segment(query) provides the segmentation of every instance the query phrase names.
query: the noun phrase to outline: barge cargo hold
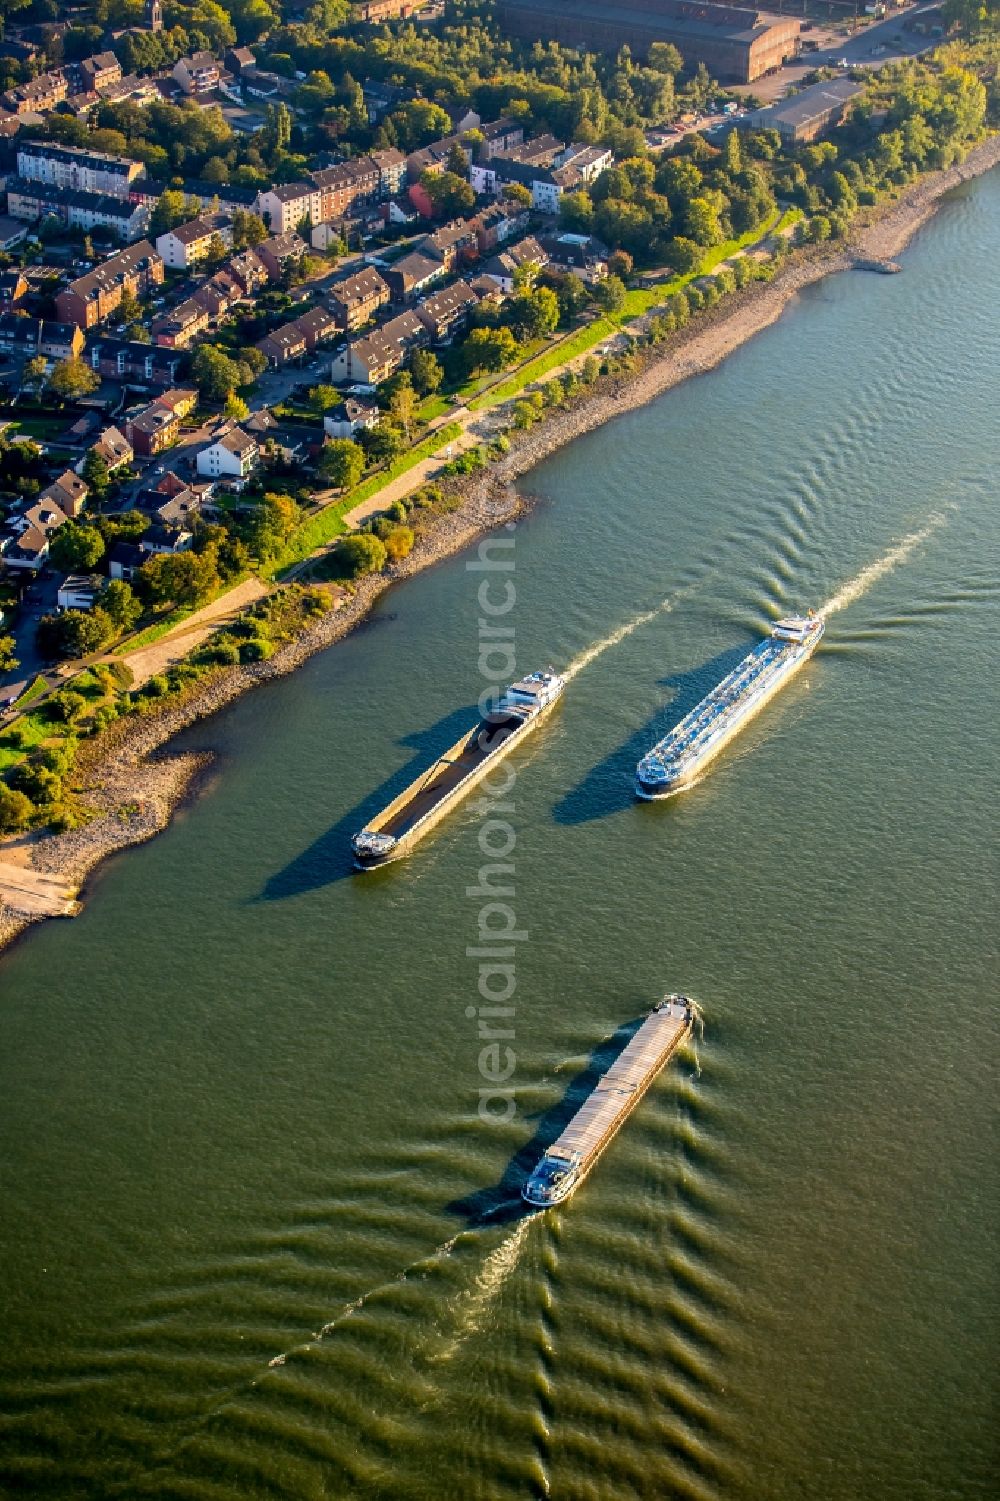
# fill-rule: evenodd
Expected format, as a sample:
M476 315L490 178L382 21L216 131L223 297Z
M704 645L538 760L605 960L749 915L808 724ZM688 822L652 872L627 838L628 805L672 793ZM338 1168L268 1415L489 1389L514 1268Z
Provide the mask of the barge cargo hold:
M485 776L489 769L537 726L565 689L565 678L551 671L531 673L510 686L501 697L496 710L484 718L449 749L351 839L355 865L358 870L370 870L405 856L422 837Z
M656 1005L552 1146L548 1148L522 1188L522 1197L535 1208L545 1208L563 1201L577 1188L666 1062L691 1033L695 1008L686 996L670 994Z
M712 760L745 724L812 655L824 633L824 620L811 612L806 616L788 617L777 622L768 638L759 644L637 764L635 794L644 801L668 797L691 785L708 762Z

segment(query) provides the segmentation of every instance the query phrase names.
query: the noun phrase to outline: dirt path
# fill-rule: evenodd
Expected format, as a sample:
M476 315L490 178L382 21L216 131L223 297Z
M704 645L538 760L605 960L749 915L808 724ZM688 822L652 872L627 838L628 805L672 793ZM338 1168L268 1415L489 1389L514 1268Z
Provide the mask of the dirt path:
M222 625L232 620L245 608L269 592L268 587L255 577L248 579L182 621L154 643L117 659L126 663L133 673L133 686L139 687L151 677L173 665L207 638Z

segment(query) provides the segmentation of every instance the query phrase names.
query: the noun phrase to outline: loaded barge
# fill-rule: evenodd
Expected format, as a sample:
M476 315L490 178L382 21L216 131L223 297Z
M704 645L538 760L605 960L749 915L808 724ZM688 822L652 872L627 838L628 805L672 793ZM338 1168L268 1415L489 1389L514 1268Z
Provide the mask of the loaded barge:
M825 632L823 619L810 612L807 616L788 617L777 622L770 634L638 763L635 782L636 796L647 801L668 797L688 787L712 758L809 658Z
M551 671L532 673L511 685L502 696L496 709L486 716L351 839L356 869L369 870L405 856L422 837L485 776L488 770L536 727L565 688L565 678Z
M535 1208L545 1208L563 1201L577 1188L666 1062L691 1033L695 1008L686 996L670 994L657 1004L553 1145L545 1153L522 1188L522 1197Z

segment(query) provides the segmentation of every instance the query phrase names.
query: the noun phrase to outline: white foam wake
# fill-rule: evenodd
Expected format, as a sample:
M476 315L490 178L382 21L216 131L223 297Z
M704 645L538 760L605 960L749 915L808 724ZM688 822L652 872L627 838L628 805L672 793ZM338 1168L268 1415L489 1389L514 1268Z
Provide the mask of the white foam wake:
M670 596L658 605L636 616L588 647L573 660L566 670L564 675L569 681L606 651L619 644L636 630L663 614L670 612L678 596Z
M872 585L892 571L910 556L914 549L944 524L947 518L943 513L938 513L922 528L909 534L879 558L865 567L852 579L843 585L817 612L825 619L847 607L865 594Z

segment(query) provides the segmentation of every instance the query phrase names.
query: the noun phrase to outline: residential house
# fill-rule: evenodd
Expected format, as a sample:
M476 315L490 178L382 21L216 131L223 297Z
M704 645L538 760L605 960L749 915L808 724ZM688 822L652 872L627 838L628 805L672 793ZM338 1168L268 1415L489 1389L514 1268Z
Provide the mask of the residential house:
M446 271L454 271L459 264L475 260L478 255L478 242L476 226L470 221L459 219L443 225L420 241L418 248L419 253L439 259Z
M224 60L226 68L232 73L238 76L247 68L253 68L256 64L256 56L249 47L233 47L226 52Z
M118 82L102 87L100 93L100 99L102 103L111 105L129 102L142 106L161 100L163 96L152 78L132 74L122 77Z
M254 250L248 249L232 255L226 263L225 269L235 280L243 290L244 297L251 298L254 293L264 288L269 280L268 268Z
M362 327L371 320L381 308L389 302L392 294L386 281L374 267L368 266L331 286L328 295L329 305L340 328L352 332Z
M498 202L482 209L468 224L475 230L479 254L487 254L526 228L530 217L529 211L512 200Z
M108 228L126 243L139 239L145 232L149 218L148 211L116 196L90 193L82 190L62 188L15 177L7 180L8 212L12 217L31 223L51 217L68 228L89 232L97 228Z
M480 124L478 129L483 138L482 142L478 145L476 154L479 161L488 161L495 155L512 150L523 143L524 135L522 124L508 118L502 118L495 121Z
M216 323L234 305L243 300L243 292L241 286L224 270L220 270L196 289L191 299L205 309L211 322Z
M78 66L84 90L96 93L119 82L123 75L121 65L113 52L107 51L84 59Z
M450 284L419 303L414 310L417 317L425 326L432 341L439 344L449 342L455 334L465 327L472 309L478 304L479 299L467 282L461 280Z
M209 446L199 451L196 463L198 473L212 479L234 481L242 485L249 478L259 461L259 448L256 438L239 427L235 426L220 436Z
M39 495L39 503L44 501L58 508L67 517L75 519L81 512L89 492L89 488L85 481L72 470L66 470Z
M295 326L305 339L307 351L312 352L321 345L333 339L340 329L333 312L325 308L316 306L301 314L294 320Z
M87 611L93 608L105 584L105 580L100 575L67 574L57 588L57 604L60 609L69 609Z
M0 250L9 251L25 240L28 232L25 224L4 213L0 218Z
M371 430L377 425L381 418L381 411L377 403L353 398L348 398L331 411L324 415L324 433L328 439L354 439L360 431Z
M390 20L408 18L418 11L427 0L358 0L353 9L352 19L378 24Z
M143 240L100 264L57 294L55 300L60 318L86 329L96 326L117 310L124 296L143 297L152 287L162 284L164 275L163 261L148 240Z
M335 353L331 367L333 381L362 383L376 385L390 376L402 365L412 349L426 345L429 341L429 332L424 322L413 312L404 312L369 334L344 346Z
M243 68L240 73L240 83L245 94L252 99L269 100L280 96L290 91L289 87L290 81L279 76L261 69L255 65Z
M134 544L119 541L113 544L107 555L109 578L127 582L131 582L146 559L140 548Z
M313 183L320 194L318 213L313 214L314 224L342 219L364 205L374 203L380 197L382 184L382 170L371 157L364 156L310 173Z
M269 278L274 281L281 280L290 269L299 263L306 252L306 244L297 233L291 232L273 236L256 247L256 255L266 268Z
M15 313L0 314L0 352L22 354L26 357L40 354L58 360L81 355L85 344L83 333L76 325L35 318Z
M212 319L208 309L196 297L191 297L152 322L150 328L153 342L162 346L178 349L187 349L194 340L208 329Z
M560 271L572 271L589 285L607 276L609 249L592 236L563 233L565 234L539 235L538 241L553 266Z
M7 91L3 96L4 107L17 116L32 114L43 115L49 112L69 96L69 81L63 69L54 69Z
M193 541L193 534L186 529L166 526L158 523L149 527L139 540L139 551L145 561L156 555L174 554L190 549Z
M165 347L102 336L90 343L85 354L89 364L104 377L163 387L172 387L183 359L182 355Z
M302 222L308 219L314 224L322 222L325 217L322 210L323 200L322 193L315 183L298 182L278 185L258 194L257 210L270 229L273 236L283 236L297 229Z
M302 358L307 350L306 338L294 321L273 330L255 345L273 367L279 367L293 360Z
M409 154L407 158L407 176L410 183L417 183L426 170L436 175L444 172L447 168L453 150L457 148L461 151L467 166L472 162L473 146L464 141L461 133L456 133L432 142L426 146Z
M209 254L215 241L221 241L228 249L232 243L232 227L229 219L223 214L208 214L178 225L156 238L156 249L166 266L175 269L189 269L205 259Z
M14 310L23 302L29 291L29 284L27 280L19 269L14 268L0 273L0 312L6 313Z
M2 551L2 561L7 568L24 569L37 572L44 566L49 550L49 539L47 534L35 527L29 527L12 540Z
M132 183L146 174L143 162L125 157L78 147L65 146L52 141L31 140L17 145L17 175L26 182L36 182L49 186L127 200Z
M488 261L482 268L483 275L490 278L503 292L509 295L514 291L516 275L519 269L528 264L534 264L541 268L548 264L549 256L535 237L527 237L510 246Z
M614 159L611 148L574 142L567 146L555 157L554 167L572 167L583 183L592 183L601 173L612 165Z
M32 531L39 532L48 538L68 521L69 517L55 501L47 499L44 492L36 501L11 520L11 525L13 530L21 536Z
M182 418L184 414L184 400L177 401L177 393L168 391L133 415L126 417L125 435L133 448L135 455L147 458L152 457L163 451L177 441L180 435ZM182 393L195 401L197 393Z
M110 474L114 473L119 469L132 463L134 455L132 446L122 432L116 426L109 426L100 435L89 451L97 454L99 458L103 459Z
M395 148L387 148L371 152L368 159L374 163L379 175L378 198L384 201L401 192L405 184L407 175L407 161L404 153Z
M184 92L190 96L204 95L213 91L218 87L221 75L220 65L208 51L197 51L190 56L180 58L173 67L172 76Z
M177 190L183 193L186 199L196 200L200 210L206 213L221 213L231 218L238 209L256 212L260 189L234 184L222 184L194 179L184 179ZM130 200L152 210L165 191L174 189L174 184L144 178L133 181L130 190Z
M362 85L363 100L370 124L377 125L390 113L416 97L415 90L410 87L376 80L369 80Z
M390 288L394 302L403 303L414 299L444 277L447 269L439 258L425 254L421 251L412 251L384 269L382 275Z

